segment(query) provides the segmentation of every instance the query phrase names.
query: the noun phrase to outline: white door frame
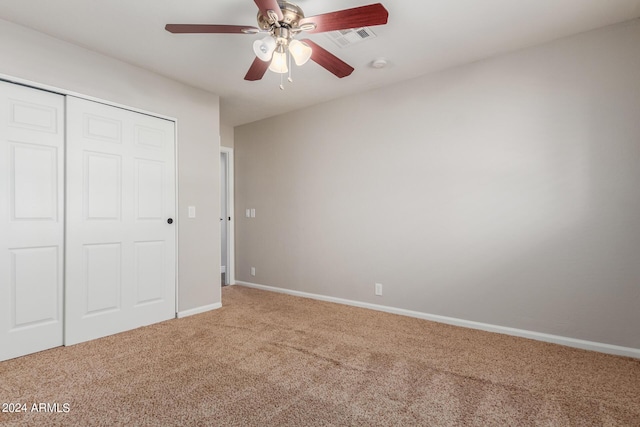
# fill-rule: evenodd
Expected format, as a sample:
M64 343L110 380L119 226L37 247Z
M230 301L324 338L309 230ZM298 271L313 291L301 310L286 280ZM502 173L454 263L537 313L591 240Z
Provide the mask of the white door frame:
M227 169L226 167L227 177L226 181L227 185L226 191L227 197L227 216L231 218L231 221L226 221L227 227L227 262L226 277L229 285L235 285L235 242L234 223L235 219L234 214L234 156L232 148L220 146L220 153L225 153L227 157ZM221 266L221 259L217 264Z

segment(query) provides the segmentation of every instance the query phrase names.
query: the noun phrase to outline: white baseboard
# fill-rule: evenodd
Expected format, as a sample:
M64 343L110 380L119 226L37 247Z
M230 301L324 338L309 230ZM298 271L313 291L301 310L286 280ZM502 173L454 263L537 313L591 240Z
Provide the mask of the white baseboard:
M177 314L177 318L182 318L202 313L213 310L218 309L222 307L222 303L216 303L205 306L203 306L183 311L179 311Z
M246 282L237 280L236 284L258 289L314 299L348 305L401 315L458 326L520 337L603 353L636 358L640 359L640 349L626 347L578 339L508 327L437 315L380 305L304 292Z

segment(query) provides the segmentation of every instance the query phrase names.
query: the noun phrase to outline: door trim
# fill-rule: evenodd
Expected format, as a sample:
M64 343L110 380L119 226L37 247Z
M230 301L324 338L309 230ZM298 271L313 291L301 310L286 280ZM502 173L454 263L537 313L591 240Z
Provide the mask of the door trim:
M231 220L227 222L227 255L228 259L226 272L228 279L228 285L235 285L235 244L234 221L235 221L234 210L234 152L233 148L220 146L220 153L225 153L227 156L227 166L226 170L227 174L227 213ZM221 265L221 258L218 264Z
M96 97L68 90L61 88L40 83L5 74L0 73L0 79L9 82L62 95L75 97L115 107L122 109L155 117L175 122L176 124L178 122L175 117L163 115L158 113L122 104Z

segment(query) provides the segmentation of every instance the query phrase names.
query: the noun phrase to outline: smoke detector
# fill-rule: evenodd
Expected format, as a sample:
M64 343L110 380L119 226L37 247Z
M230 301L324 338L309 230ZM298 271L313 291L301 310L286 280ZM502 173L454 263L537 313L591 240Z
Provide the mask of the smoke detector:
M388 61L386 59L382 58L376 58L378 59L374 59L370 64L371 67L376 69L380 69L384 68L388 65Z

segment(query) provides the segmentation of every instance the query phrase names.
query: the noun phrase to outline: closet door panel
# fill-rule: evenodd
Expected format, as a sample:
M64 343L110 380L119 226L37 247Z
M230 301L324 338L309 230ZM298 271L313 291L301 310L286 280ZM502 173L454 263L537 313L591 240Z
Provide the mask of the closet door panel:
M64 145L64 96L0 81L0 344L0 361L62 345L63 341L63 243L64 238L63 209Z
M175 124L170 121L73 97L67 97L67 211L66 248L67 254L65 308L65 344L72 344L128 330L175 317L176 225L170 219L175 219Z

